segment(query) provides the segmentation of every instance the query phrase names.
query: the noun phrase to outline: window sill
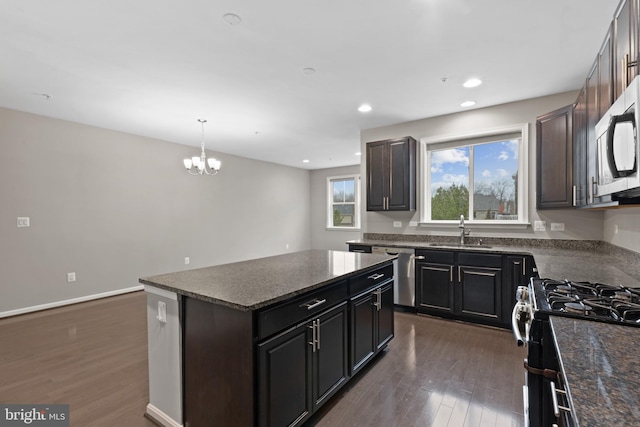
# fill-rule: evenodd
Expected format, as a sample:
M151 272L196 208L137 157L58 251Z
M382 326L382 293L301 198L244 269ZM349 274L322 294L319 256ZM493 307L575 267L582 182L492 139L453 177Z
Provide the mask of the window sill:
M343 231L358 232L362 230L358 227L326 227L326 230L329 231Z
M479 229L526 229L532 225L528 222L498 222L494 221L490 222L479 222L465 221L465 228L478 230ZM451 229L459 227L459 221L452 221L448 222L440 221L433 221L429 222L421 222L417 225L424 228Z

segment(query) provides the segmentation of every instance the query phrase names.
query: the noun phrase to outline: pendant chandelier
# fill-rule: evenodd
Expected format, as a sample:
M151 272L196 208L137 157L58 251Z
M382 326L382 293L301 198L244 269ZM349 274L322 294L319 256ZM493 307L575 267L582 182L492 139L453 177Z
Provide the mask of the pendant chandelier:
M203 119L197 119L201 124L202 131L201 144L201 152L199 157L195 156L191 158L185 158L183 161L185 167L190 174L195 175L216 175L221 167L221 161L214 158L209 158L207 159L205 151L204 132L204 124L208 121Z

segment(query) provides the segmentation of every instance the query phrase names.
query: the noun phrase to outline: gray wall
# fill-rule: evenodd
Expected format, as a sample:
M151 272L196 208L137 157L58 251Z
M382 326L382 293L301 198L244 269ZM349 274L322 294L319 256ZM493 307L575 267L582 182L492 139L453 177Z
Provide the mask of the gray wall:
M640 207L630 207L626 208L614 209L605 211L604 220L604 240L613 244L638 252L640 252ZM619 232L615 233L616 224Z
M0 108L0 236L0 313L112 292L138 286L138 277L302 250L310 248L310 173L304 170L217 153L223 164L220 174L214 177L190 176L183 168L182 159L198 153L196 148ZM30 216L31 228L16 228L17 216ZM77 272L77 282L67 283L67 272ZM191 257L191 265L184 265L184 257Z
M473 236L573 239L603 239L603 215L602 211L568 210L546 210L537 212L535 208L535 184L536 168L535 141L536 137L535 126L535 117L575 102L576 92L565 93L442 116L361 131L361 142L363 154L367 142L411 135L418 141L422 138L464 133L525 123L529 123L529 221L540 220L547 221L547 232L534 232L531 227L525 229L489 228L471 227ZM366 232L377 233L458 235L459 230L455 228L409 227L409 221L419 221L419 210L412 212L367 212L363 209L363 225ZM565 232L550 231L550 222L561 222L565 224ZM361 167L362 183L364 188L365 165L363 160ZM393 221L402 221L402 228L393 228Z
M327 221L326 217L327 203L327 186L326 179L330 176L336 176L356 174L360 174L360 165L316 170L311 172L311 185L310 189L311 197L311 213L310 222L312 247L316 249L339 250L347 250L346 241L361 238L361 231L349 231L330 229L326 227ZM363 186L361 185L360 190L362 195Z

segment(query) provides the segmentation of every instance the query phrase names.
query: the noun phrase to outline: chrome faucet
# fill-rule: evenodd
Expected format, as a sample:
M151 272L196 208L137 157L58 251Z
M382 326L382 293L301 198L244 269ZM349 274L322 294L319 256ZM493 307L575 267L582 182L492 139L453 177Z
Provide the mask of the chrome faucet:
M460 245L465 245L465 237L469 235L471 230L470 229L466 230L465 227L464 219L464 215L460 215L460 222L458 227L460 228Z

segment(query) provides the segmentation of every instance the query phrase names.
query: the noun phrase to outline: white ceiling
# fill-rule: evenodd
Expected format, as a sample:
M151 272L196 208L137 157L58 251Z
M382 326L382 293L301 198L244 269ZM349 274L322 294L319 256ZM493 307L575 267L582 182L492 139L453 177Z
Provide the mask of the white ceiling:
M154 0L0 0L0 106L199 147L201 130L197 118L206 118L205 137L208 149L308 169L358 164L359 130L461 111L460 103L468 99L477 101L476 108L577 89L581 86L607 30L618 0ZM473 89L462 88L463 81L470 77L480 77L485 84ZM239 25L229 25L222 17L231 12L243 18ZM360 103L369 103L374 109L366 114L356 111ZM305 66L318 70L312 75L303 73Z

